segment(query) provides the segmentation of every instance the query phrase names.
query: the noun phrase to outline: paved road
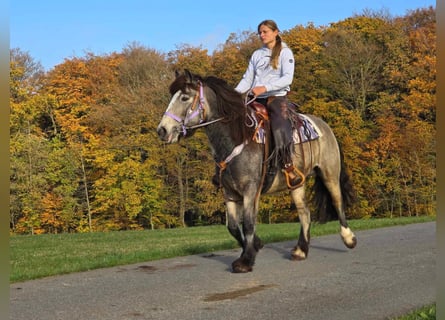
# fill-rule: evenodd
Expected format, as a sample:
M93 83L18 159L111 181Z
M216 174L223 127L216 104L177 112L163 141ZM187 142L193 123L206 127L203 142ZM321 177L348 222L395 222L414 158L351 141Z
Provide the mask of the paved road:
M231 274L229 265L239 254L241 250L230 250L103 269L12 284L10 288L10 319L69 320L73 319L90 320L114 320L164 319L171 320L204 319L215 320L226 319L266 320L275 319L344 320L387 319L435 301L436 287L436 223L432 222L356 232L358 244L355 249L349 250L344 247L339 235L334 235L312 238L308 260L300 262L289 261L289 253L296 241L268 244L260 252L253 272L246 274Z

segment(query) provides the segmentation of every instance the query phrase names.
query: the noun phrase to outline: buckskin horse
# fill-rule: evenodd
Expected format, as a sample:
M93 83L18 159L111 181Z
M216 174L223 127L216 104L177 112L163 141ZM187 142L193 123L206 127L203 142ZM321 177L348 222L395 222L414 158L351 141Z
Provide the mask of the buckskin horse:
M342 153L331 128L321 119L313 115L302 115L297 113L299 119L306 124L302 131L316 131L317 135L314 139L302 139L302 135L294 127L294 143L293 163L304 176L303 182L299 187L292 189L288 187L284 174L278 171L270 160L268 147L272 139L268 139L267 116L251 108L248 102L222 79L212 76L202 77L185 70L182 74L176 73L176 78L169 87L171 100L157 128L158 137L167 144L177 143L182 137L190 137L198 128L203 128L208 138L214 159L219 169L219 183L222 187L227 217L227 227L230 233L238 242L242 249L242 254L232 264L232 273L242 273L252 271L256 256L263 245L255 230L260 195L288 190L297 210L300 223L300 230L298 242L291 252L292 260L302 260L308 257L310 237L311 214L305 200L306 177L315 176L313 186L316 208L321 219L328 217L338 217L340 225L340 234L345 246L352 249L358 241L346 222L345 209L351 205L353 198L352 183L345 170Z

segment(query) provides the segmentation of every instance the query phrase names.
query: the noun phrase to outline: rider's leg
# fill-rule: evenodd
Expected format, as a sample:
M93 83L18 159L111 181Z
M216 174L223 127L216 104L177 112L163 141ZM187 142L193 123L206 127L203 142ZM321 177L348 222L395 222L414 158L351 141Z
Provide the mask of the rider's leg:
M269 99L268 103L268 107L273 135L275 144L275 148L281 161L283 171L286 177L289 188L295 188L301 185L303 181L303 176L294 166L292 161L293 145L293 133L291 121L290 122L288 111L288 101L286 97L274 97Z

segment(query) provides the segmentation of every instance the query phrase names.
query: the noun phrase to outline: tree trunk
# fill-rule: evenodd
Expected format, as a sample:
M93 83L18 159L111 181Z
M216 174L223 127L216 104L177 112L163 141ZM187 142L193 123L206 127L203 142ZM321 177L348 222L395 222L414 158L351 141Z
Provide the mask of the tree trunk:
M179 199L179 219L183 227L184 225L185 227L185 215L186 199L186 195L183 181L183 160L181 155L178 156L177 167L177 172L178 174L177 179L178 183Z
M86 173L83 156L84 155L80 154L81 166L83 179L84 190L86 201L87 207L88 223L89 227L89 231L92 232L92 224L91 209L89 199L89 194L88 190Z

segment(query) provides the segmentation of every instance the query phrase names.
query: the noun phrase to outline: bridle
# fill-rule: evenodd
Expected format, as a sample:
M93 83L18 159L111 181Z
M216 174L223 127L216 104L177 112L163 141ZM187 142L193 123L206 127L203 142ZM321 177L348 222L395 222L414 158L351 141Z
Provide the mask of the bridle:
M223 117L209 121L205 121L206 115L206 111L204 107L205 103L203 87L201 81L198 81L199 89L197 90L190 108L187 110L185 118L182 118L174 114L167 111L163 114L173 119L179 123L181 127L181 132L185 137L188 130L192 130L201 127L207 126L216 122L220 121L224 119ZM189 123L196 117L199 117L199 124L191 126L186 125Z

